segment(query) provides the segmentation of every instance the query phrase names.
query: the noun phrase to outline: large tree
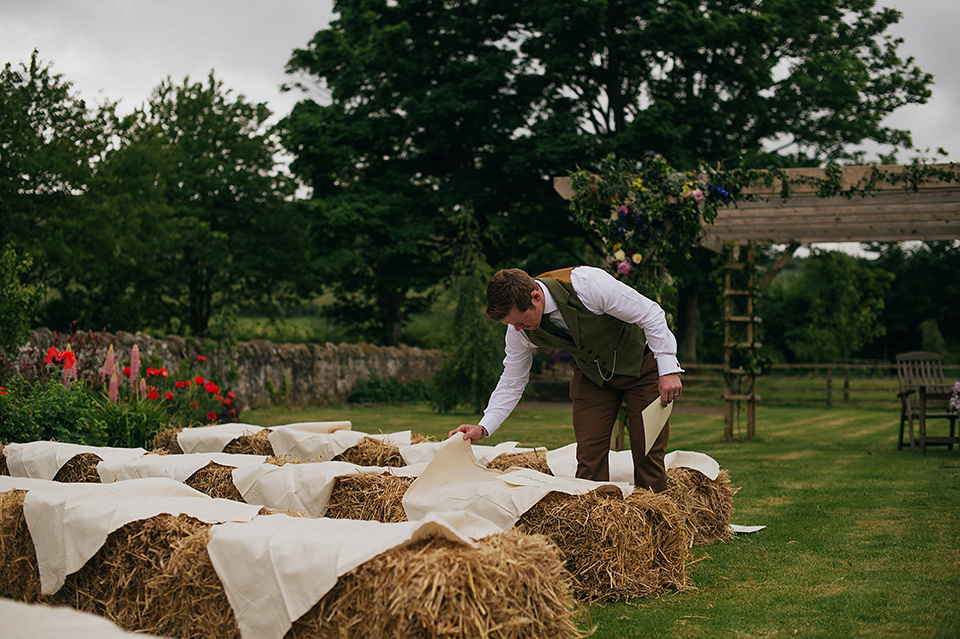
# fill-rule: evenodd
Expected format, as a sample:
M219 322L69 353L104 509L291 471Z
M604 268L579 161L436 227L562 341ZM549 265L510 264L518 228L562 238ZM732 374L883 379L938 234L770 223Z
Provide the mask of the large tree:
M746 155L757 165L815 164L853 157L850 146L869 141L895 146L910 146L909 133L882 125L883 118L901 105L926 101L931 77L897 54L900 42L886 32L900 17L893 9L876 9L874 0L697 0L533 0L369 0L334 3L339 17L291 57L287 71L304 76L321 95L302 100L285 123L287 147L297 156L292 168L313 187L324 235L317 239L336 268L337 290L389 308L383 321L400 322L409 291L438 277L436 243L449 233L444 221L460 204L473 210L484 232L484 249L493 265L524 265L532 270L591 259L592 238L583 235L552 190L548 177L591 165L611 150L626 158L657 152L682 169ZM398 246L383 246L377 236L363 237L359 224L408 228ZM358 202L377 203L359 213ZM369 318L371 307L357 307Z
M152 309L155 324L203 335L212 316L230 304L267 300L286 289L292 291L310 263L300 210L291 204L294 184L280 169L279 141L267 122L271 114L266 105L248 102L242 95L236 96L210 73L205 83L185 78L181 85L165 79L154 91L147 104L123 120L120 127L123 144L102 163L103 206L133 225L131 236L138 238L141 254L127 256L140 266L136 288L141 307Z

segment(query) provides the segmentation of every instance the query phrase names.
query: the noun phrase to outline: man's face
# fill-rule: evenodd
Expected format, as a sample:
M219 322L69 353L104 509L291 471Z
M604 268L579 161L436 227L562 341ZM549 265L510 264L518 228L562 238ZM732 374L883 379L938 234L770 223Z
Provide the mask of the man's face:
M515 307L500 321L507 325L512 326L517 330L535 330L540 327L544 306L544 300L542 291L538 288L531 293L531 298L532 306L527 310L521 312Z

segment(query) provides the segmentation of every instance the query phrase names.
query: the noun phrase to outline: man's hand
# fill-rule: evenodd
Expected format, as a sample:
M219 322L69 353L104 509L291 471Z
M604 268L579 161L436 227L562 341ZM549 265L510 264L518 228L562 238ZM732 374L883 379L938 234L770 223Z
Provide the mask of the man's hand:
M679 397L682 386L679 375L675 373L661 376L659 379L658 386L662 405L665 406Z
M463 439L471 441L471 443L475 443L487 435L485 430L481 425L467 424L461 424L459 427L449 432L448 438L459 432L463 432Z

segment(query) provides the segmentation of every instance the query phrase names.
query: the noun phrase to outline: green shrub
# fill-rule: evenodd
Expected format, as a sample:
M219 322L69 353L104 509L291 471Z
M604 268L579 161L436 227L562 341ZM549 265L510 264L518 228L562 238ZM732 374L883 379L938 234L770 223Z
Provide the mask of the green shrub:
M347 401L351 403L374 403L391 404L429 400L427 385L421 381L402 382L394 378L382 378L376 375L371 375L370 377L356 384L347 397Z
M0 252L0 358L15 359L17 349L29 338L30 324L36 308L44 297L45 289L40 283L23 284L24 280L32 264L30 258L21 259L11 247L4 247Z
M95 397L80 383L65 384L58 379L50 379L30 385L15 383L5 388L7 394L0 395L0 442L25 442L41 440L49 440L90 445L105 445L107 441L105 427L100 417Z
M110 446L133 448L141 447L147 448L157 433L175 424L163 404L143 398L135 398L122 402L111 402L105 395L97 400L95 413L104 427L106 440Z

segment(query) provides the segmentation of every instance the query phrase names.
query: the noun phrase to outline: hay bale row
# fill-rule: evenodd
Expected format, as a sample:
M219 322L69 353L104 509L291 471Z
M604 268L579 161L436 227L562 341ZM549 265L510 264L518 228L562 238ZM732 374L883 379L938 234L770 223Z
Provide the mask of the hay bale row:
M244 435L236 437L225 445L222 452L236 454L248 454L268 456L274 455L273 447L268 438L270 431L265 429L251 435Z
M97 470L97 466L103 459L94 453L85 452L87 453L79 453L70 458L58 471L52 480L64 483L101 483L101 479Z
M384 553L347 574L312 609L299 619L285 636L289 639L311 639L319 636L448 638L452 636L482 636L494 639L582 638L574 620L575 605L564 570L553 545L543 538L514 532L483 539L475 550L443 539L429 539ZM239 639L239 631L224 590L206 551L211 526L186 515L160 515L125 525L109 535L103 547L51 597L40 597L35 555L22 515L23 490L0 494L4 516L0 525L0 559L4 574L5 597L70 606L106 617L124 629L177 638Z
M553 475L547 463L546 455L546 451L539 450L520 453L504 453L499 455L489 462L486 467L501 470L507 470L513 467L529 468L546 474Z
M150 443L151 453L166 454L185 454L180 446L177 439L178 435L182 430L182 428L174 428L158 431Z
M24 517L23 502L26 491L14 490L0 493L0 576L0 596L34 604L39 600L41 587L35 549Z
M400 467L407 465L401 455L398 447L370 437L364 437L354 446L347 449L333 458L333 461L341 461L363 466Z
M235 467L221 464L212 461L196 471L184 481L186 485L212 497L228 499L244 503L245 501L233 481L232 473Z
M730 528L733 512L733 497L736 491L732 488L729 473L722 469L715 480L711 480L701 472L688 468L671 468L667 473L667 488L665 492L678 506L686 516L686 523L692 536L694 544L706 544L728 540L733 536Z
M638 490L625 500L620 494L599 490L583 495L573 496L552 492L523 515L516 525L524 533L545 535L558 546L567 569L572 575L576 597L594 602L617 600L649 596L663 589L685 590L689 587L686 574L690 542L689 534L684 524L684 516L670 498L644 490Z
M406 517L402 502L403 496L415 478L397 476L386 473L381 474L371 473L358 473L337 477L324 516L332 518L366 520L390 523L406 521Z

